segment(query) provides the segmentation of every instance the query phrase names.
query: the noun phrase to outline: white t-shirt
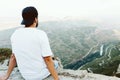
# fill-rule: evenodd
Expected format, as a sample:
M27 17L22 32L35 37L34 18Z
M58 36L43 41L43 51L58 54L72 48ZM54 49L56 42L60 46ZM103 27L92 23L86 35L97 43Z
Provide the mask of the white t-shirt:
M36 28L20 28L16 30L11 37L12 50L13 54L15 54L16 59L18 67L22 75L25 79L26 80L41 80L46 77L50 74L48 70L44 61L43 57L50 56L52 56L53 55L51 50L50 47L49 43L48 38L45 32L41 30L39 30Z

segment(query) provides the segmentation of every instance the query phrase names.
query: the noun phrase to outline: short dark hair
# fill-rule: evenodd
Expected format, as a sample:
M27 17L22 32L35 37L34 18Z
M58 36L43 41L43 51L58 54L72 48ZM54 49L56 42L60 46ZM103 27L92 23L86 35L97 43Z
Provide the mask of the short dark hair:
M22 12L22 15L23 21L20 23L26 26L24 27L28 27L33 24L33 23L36 17L37 19L38 17L38 12L36 8L31 6L24 8Z

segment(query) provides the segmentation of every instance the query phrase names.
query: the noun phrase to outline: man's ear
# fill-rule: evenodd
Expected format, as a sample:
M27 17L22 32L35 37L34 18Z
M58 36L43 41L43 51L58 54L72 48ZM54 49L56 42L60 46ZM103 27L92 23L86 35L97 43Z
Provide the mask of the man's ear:
M35 21L33 22L37 23L38 22L38 18L35 17Z

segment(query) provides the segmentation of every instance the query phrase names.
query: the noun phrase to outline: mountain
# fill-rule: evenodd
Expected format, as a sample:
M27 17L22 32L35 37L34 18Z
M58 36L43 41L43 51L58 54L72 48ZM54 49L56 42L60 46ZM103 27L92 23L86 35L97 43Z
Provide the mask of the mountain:
M10 48L11 47L10 42L10 38L12 34L15 30L16 29L18 28L11 28L13 29L9 29L1 31L0 32L0 48L7 48L5 47Z
M119 38L116 32L114 31L118 31L118 30L110 28L104 29L104 26L101 27L100 25L94 24L87 21L71 20L67 20L65 21L55 21L45 22L39 23L39 25L38 29L41 29L45 31L48 35L51 47L54 54L60 58L63 65L65 69L75 69L73 70L85 69L89 71L90 72L104 74L109 75L113 75L113 74L117 68L118 65L120 60L119 59L119 48L113 49L113 45L115 47L119 46ZM5 47L11 48L10 41L10 39L9 41L11 35L14 31L14 30L18 28L13 28L15 29L11 29L5 30L0 32L0 46L1 48ZM110 66L113 65L116 67L112 68L108 68L108 70L111 70L111 72L106 74L107 70L106 68ZM106 59L110 59L107 63L103 65L104 62L108 60ZM99 69L103 71L104 72L99 71ZM111 63L111 59L112 61L114 63ZM102 66L100 66L96 65L98 64ZM102 67L107 67L105 68ZM113 55L115 56L112 56Z
M114 44L112 43L110 44L106 44L104 48L103 55L104 53L104 56L97 58L90 62L89 62L81 67L80 69L85 69L89 71L92 71L93 73L97 73L111 76L116 75L117 70L118 66L120 63L120 43L115 44L114 42Z

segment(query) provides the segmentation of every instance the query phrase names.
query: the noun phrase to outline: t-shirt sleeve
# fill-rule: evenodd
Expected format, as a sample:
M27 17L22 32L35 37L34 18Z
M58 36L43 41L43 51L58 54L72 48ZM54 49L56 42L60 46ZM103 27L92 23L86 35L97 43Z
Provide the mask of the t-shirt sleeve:
M14 45L15 47L13 40L13 35L15 34L12 34L12 36L10 38L12 50L13 55L15 52Z
M44 31L43 33L41 43L41 52L43 53L41 53L43 57L52 56L53 54L51 50L48 38L46 33Z

